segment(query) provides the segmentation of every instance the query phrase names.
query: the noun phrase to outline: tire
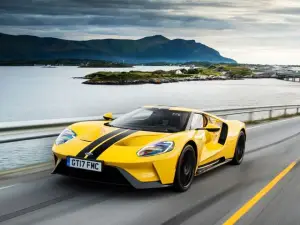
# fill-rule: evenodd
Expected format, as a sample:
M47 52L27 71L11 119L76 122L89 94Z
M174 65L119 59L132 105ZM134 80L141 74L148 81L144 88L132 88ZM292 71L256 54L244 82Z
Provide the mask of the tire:
M177 164L175 177L173 185L175 191L179 192L183 192L187 191L190 187L193 181L195 175L196 163L196 156L194 148L190 145L186 145L182 151Z
M242 130L239 135L239 136L235 150L235 153L233 158L231 162L232 165L240 165L242 162L244 157L245 151L245 147L246 137L244 132Z

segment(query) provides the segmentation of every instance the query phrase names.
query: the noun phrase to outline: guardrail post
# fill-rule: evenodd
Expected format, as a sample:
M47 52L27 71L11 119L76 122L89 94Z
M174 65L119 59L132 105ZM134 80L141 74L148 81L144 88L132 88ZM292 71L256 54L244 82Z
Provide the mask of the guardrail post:
M249 121L253 121L253 112L249 112Z
M297 115L299 112L299 108L297 108ZM300 81L300 78L299 79Z
M272 118L272 110L273 112L272 108L269 112L269 119Z
M284 108L284 116L288 115L287 114L287 110L288 109Z

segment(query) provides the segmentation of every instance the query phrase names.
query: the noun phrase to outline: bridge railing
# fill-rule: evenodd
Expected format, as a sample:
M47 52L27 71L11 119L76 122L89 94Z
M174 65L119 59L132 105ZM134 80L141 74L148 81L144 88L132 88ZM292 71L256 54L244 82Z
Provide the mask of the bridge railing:
M0 122L0 144L4 143L34 139L45 138L57 136L64 127L74 123L82 121L103 120L103 116L98 116L94 117L89 117L71 118L61 119L41 120L31 121L9 122ZM225 119L231 119L240 120L246 122L250 122L259 120L264 119L270 119L275 117L286 116L290 115L299 114L300 110L300 105L274 105L272 106L253 107L249 107L218 109L208 109L203 111L219 116ZM123 115L121 114L116 114L116 116Z
M224 118L229 119L238 119L245 122L250 122L263 119L271 119L275 117L282 116L297 114L300 112L300 105L281 105L277 106L276 105L272 106L252 107L235 108L231 109L224 109L208 111L206 112L210 112Z

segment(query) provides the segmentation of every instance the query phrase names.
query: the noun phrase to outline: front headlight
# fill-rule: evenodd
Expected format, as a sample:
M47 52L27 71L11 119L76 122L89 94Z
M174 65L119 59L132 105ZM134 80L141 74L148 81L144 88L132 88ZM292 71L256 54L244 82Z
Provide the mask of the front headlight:
M59 145L65 143L70 140L76 137L76 133L72 131L73 130L66 128L68 129L63 130L56 140L55 143L57 145Z
M162 141L164 142L160 142L149 145L141 149L137 152L137 155L141 157L146 156L151 156L160 154L165 153L171 151L174 147L174 142L170 141Z

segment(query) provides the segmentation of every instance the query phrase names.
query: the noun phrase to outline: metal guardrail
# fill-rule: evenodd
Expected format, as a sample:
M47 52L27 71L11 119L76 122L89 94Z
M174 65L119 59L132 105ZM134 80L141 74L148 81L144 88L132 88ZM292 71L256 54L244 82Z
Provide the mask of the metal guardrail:
M84 121L99 120L103 120L103 116L99 116L95 117L89 117L71 118L63 119L41 120L32 121L10 122L4 122L0 123L0 144L4 143L42 138L53 137L58 135L57 131L49 134L34 134L34 132L41 132L41 130L49 128L58 128L69 125L73 123ZM270 119L276 116L282 116L292 114L298 114L300 111L300 105L283 105L279 106L274 106L252 107L233 108L221 109L214 109L202 110L204 111L221 117L227 119L237 119L242 121L247 122L253 121L261 119ZM23 134L21 137L13 137L1 139L4 135L2 134L9 134L11 137L18 130L18 135ZM258 118L254 118L256 114L265 114L267 115L262 115ZM117 116L122 114L116 114Z
M297 111L293 114L297 114L299 113L300 105L285 105L283 106L273 106L253 107L240 108L230 109L222 109L218 110L208 111L206 112L210 112L218 116L223 117L232 116L230 115L248 114L248 120L244 120L245 123L245 121L249 122L255 120L253 116L254 113L263 112L269 112L268 116L265 118L263 119L269 119L273 118L273 113L274 111L283 110L282 114L276 116L286 115L288 114L288 110L291 109L293 109Z
M101 116L96 116L94 117L85 117L73 118L57 119L43 120L27 121L7 122L0 122L0 132L9 131L24 130L37 129L66 126L80 121L83 121L100 120L104 118Z

